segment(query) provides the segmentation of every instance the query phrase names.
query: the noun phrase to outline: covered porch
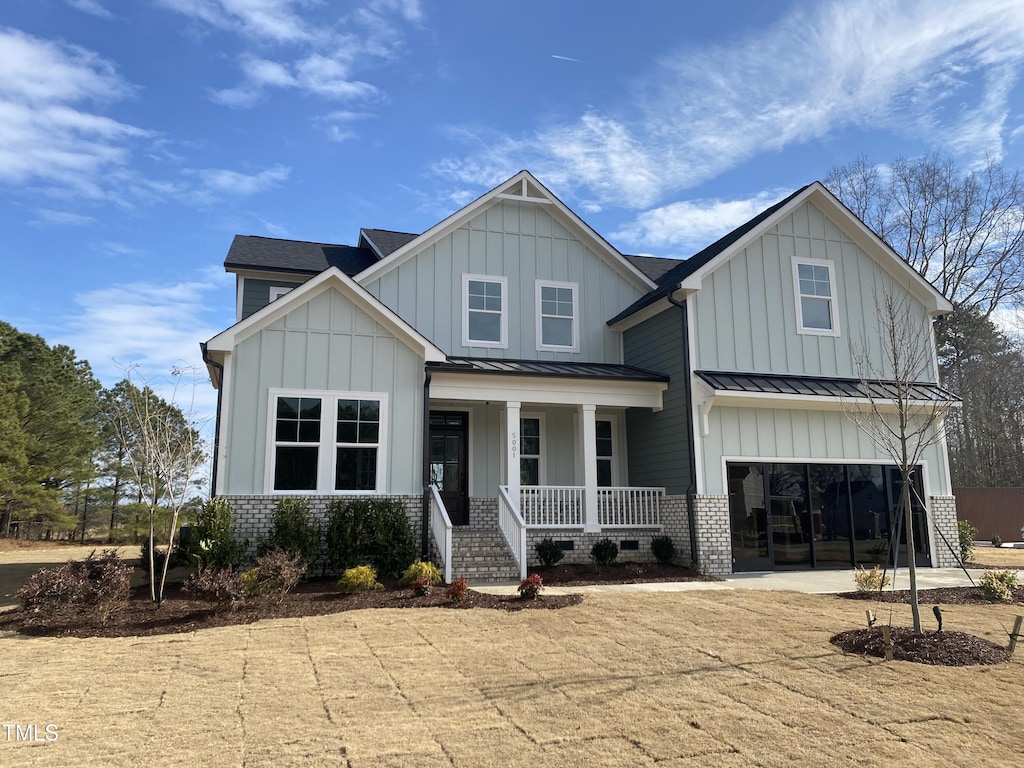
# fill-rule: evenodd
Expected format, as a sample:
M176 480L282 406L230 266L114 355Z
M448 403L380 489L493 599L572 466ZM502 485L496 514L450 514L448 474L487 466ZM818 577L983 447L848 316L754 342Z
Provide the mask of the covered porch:
M623 365L452 358L445 362L427 365L429 426L425 448L425 473L429 480L432 536L448 577L453 558L452 539L463 528L499 532L518 570L524 577L531 554L526 541L544 534L563 539L576 535L660 530L663 488L633 487L628 482L625 409L632 408L660 410L668 376Z

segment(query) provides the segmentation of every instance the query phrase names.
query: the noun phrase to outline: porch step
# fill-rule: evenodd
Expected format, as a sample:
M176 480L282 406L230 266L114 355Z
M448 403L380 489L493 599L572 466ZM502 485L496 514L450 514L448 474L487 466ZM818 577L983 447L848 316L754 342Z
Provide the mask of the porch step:
M465 577L469 583L506 583L519 581L519 569L514 560L500 531L469 529L455 527L453 531L452 546L452 578Z

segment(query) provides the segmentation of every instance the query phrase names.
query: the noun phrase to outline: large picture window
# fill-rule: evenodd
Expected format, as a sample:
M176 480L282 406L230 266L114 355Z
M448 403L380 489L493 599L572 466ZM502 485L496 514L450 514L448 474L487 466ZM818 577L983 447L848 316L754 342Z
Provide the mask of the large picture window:
M386 395L381 393L297 393L271 392L270 492L362 492L382 490L384 421L386 416Z
M553 349L567 351L578 351L577 284L537 281L537 349Z
M507 347L507 317L508 291L507 278L501 277L470 275L463 275L463 346Z
M830 335L838 336L839 332L836 308L835 285L833 266L831 261L794 261L794 277L797 300L797 312L798 332L805 334Z

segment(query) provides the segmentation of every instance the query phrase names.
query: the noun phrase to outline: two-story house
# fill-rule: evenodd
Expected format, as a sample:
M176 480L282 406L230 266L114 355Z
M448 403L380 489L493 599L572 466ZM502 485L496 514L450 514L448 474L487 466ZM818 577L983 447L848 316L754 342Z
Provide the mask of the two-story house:
M231 499L241 533L253 539L265 529L279 497L302 495L319 514L334 497L372 494L402 497L426 553L450 574L507 580L524 574L542 537L562 542L568 559L586 560L593 542L608 536L620 544L622 558L648 558L651 538L669 534L683 555L711 573L793 566L807 568L875 562L894 534L897 477L890 458L860 435L841 407L860 398L850 341L880 333L870 297L880 288L907 291L920 318L934 318L952 307L817 182L805 187L686 261L622 255L525 170L419 235L364 228L355 247L236 235L224 266L237 277L237 323L201 346L219 397L213 492ZM930 448L917 475L918 562L945 565L952 561L942 539L957 540L945 445ZM936 374L917 388L925 400L945 401Z

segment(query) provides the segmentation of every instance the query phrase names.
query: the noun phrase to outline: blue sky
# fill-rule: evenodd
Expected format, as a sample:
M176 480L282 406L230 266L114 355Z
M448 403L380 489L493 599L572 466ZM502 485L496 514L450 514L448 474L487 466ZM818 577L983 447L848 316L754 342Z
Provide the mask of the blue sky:
M0 16L0 318L53 343L71 344L109 386L132 361L149 377L199 358L198 345L233 322L233 282L221 266L234 233L353 244L361 226L420 232L518 170L526 167L623 252L686 257L781 197L863 152L877 162L939 150L968 167L991 155L1011 168L1024 168L1024 4L1021 0L823 1L608 2L604 0L488 2L471 0L4 0Z

